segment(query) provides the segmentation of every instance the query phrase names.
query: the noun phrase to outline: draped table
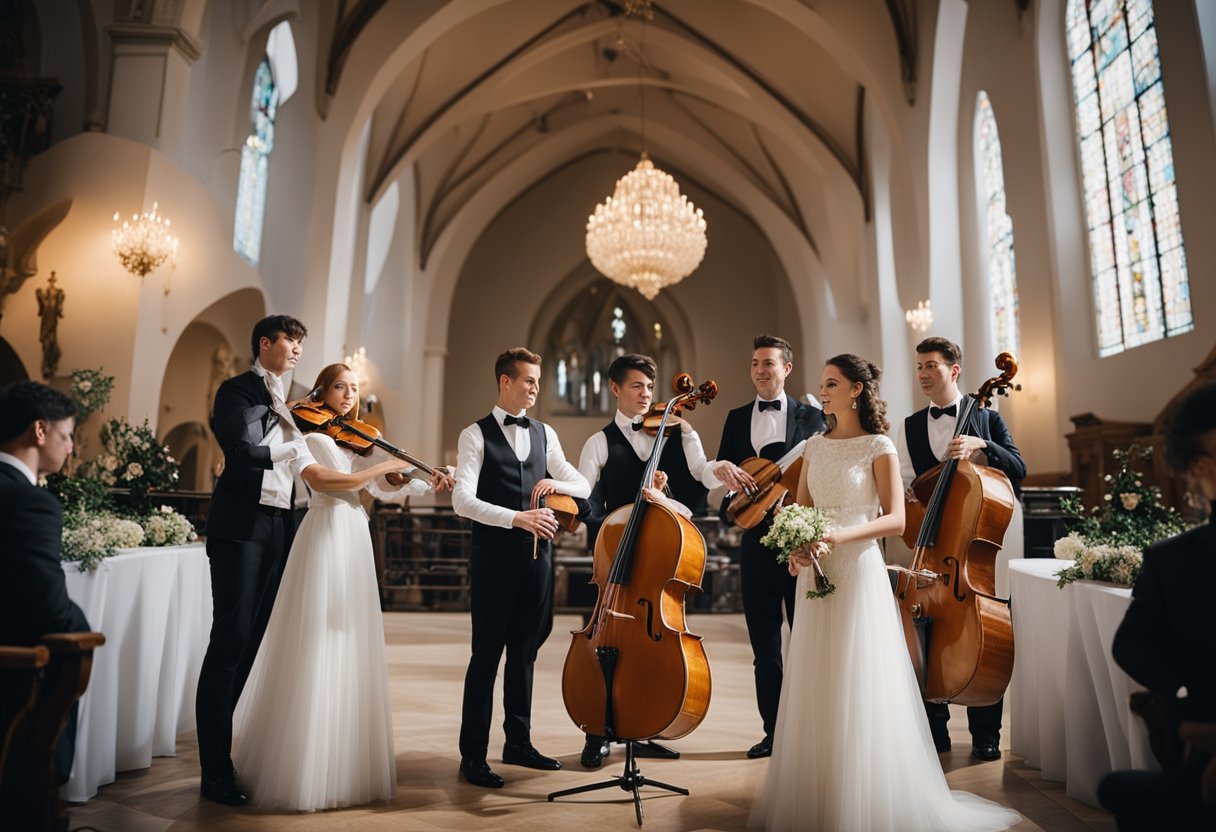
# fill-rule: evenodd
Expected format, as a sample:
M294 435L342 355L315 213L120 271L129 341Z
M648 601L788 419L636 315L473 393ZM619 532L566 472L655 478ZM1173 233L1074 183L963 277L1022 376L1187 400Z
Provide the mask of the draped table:
M1129 711L1129 694L1141 688L1116 665L1110 654L1114 635L1131 600L1131 589L1098 582L1078 581L1058 589L1056 573L1071 562L1051 559L1027 559L1010 563L1010 587L1015 646L1015 664L1009 693L1012 751L1040 770L1044 779L1066 782L1066 795L1097 807L1097 786L1105 774L1120 769L1158 770L1144 723Z
M81 699L73 771L62 795L70 802L85 802L97 793L98 786L113 782L116 772L150 767L152 756L174 756L177 732L194 730L195 687L209 635L212 614L209 566L203 543L180 546L123 550L102 562L96 571L81 573L75 563L63 563L69 596L82 608L93 630L105 633L107 643L96 651L88 688Z

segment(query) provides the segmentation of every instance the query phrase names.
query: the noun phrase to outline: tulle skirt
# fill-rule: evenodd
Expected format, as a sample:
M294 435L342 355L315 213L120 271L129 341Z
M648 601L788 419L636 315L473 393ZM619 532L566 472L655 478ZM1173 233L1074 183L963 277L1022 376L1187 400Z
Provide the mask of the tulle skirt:
M772 830L867 832L939 832L1006 829L1021 818L1016 812L971 794L949 790L933 744L882 557L876 543L840 544L823 562L825 572L838 589L827 598L805 599L812 570L803 570L798 577L797 611L788 648L773 751L761 797L752 814L751 825Z
M396 768L382 621L367 517L358 505L345 502L317 505L315 500L295 538L268 626L234 716L235 761L239 781L257 808L313 811L391 799L396 793Z

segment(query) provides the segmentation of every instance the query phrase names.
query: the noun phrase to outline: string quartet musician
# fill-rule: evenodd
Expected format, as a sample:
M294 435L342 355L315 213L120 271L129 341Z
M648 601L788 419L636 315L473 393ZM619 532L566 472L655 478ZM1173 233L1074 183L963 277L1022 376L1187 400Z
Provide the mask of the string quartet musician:
M534 405L540 388L541 356L519 346L499 355L493 368L499 397L491 413L462 430L458 442L458 466L452 500L456 513L473 521L470 584L472 651L465 678L459 743L461 776L472 785L499 789L505 782L487 763L494 682L505 649L503 762L543 770L559 770L561 762L542 754L532 745L530 733L533 671L537 653L553 626L551 542L559 527L552 509L536 507L539 498L555 492L586 499L591 486L565 457L553 428L525 414Z

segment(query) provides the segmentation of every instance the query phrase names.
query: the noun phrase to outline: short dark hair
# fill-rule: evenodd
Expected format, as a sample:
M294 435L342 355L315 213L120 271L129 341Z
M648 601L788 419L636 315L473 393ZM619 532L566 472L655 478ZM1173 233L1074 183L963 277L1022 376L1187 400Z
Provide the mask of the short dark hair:
M916 353L923 354L934 352L940 353L950 365L962 365L962 351L960 346L947 338L936 336L932 336L921 341L916 347Z
M636 370L641 372L652 381L656 379L657 369L656 362L651 357L639 354L626 354L616 358L609 367L608 372L609 380L619 385L623 382L626 373L632 370Z
M764 348L776 348L782 351L783 363L788 364L793 363L793 350L791 344L784 339L773 335L762 334L755 337L753 344L753 351Z
M293 339L300 340L307 336L307 331L304 325L298 320L288 315L273 315L264 318L257 322L253 328L251 341L253 360L257 360L260 353L260 341L262 337L267 337L272 343L277 342L280 335L284 334Z
M71 397L44 384L34 381L19 381L0 389L0 443L6 443L22 435L36 421L58 422L78 415L77 404Z
M1176 473L1186 473L1195 458L1207 453L1199 440L1202 436L1216 429L1216 382L1210 382L1194 389L1183 396L1168 412L1163 422L1164 456L1167 465Z
M497 385L502 375L507 375L513 382L518 376L518 363L527 363L541 365L541 356L523 347L516 347L507 350L498 356L495 363L495 384Z

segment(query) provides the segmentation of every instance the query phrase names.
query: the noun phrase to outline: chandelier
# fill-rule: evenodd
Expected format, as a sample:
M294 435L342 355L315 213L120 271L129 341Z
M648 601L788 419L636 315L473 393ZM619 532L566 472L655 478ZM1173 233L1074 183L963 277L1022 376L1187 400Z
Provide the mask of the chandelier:
M929 301L920 301L915 310L907 310L905 314L906 321L911 328L916 331L922 333L926 332L933 324L933 315Z
M171 257L176 258L179 239L169 233L170 220L158 212L158 203L153 203L152 211L132 216L130 221L123 221L122 226L118 227L119 213L115 213L113 218L115 225L112 231L114 252L123 266L129 273L143 278Z
M591 262L601 273L621 285L635 289L650 301L663 289L680 281L691 273L702 261L707 246L706 223L701 212L682 194L672 176L655 167L644 151L636 168L617 181L614 194L597 206L586 227L586 251Z

